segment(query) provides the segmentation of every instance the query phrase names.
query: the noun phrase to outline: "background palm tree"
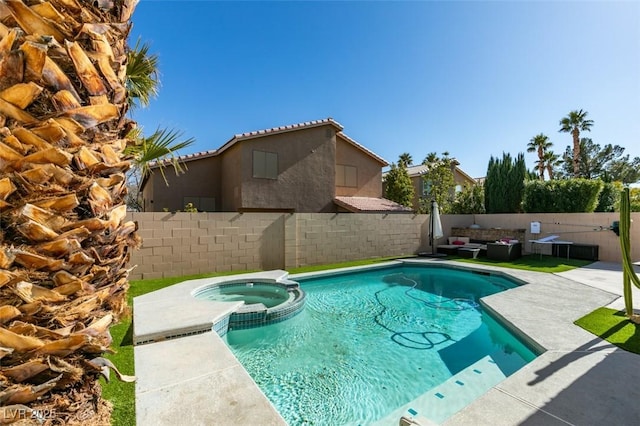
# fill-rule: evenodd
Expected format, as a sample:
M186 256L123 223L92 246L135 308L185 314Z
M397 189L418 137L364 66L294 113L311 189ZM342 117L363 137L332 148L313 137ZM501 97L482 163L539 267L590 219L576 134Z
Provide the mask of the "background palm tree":
M550 142L548 137L542 133L540 133L531 139L527 146L527 152L537 152L538 158L537 164L539 175L540 180L544 180L545 160L545 153L553 144Z
M560 156L549 150L545 152L543 157L544 165L550 180L553 180L555 176L555 170L562 164L562 160Z
M593 120L587 119L588 112L581 109L572 111L565 117L560 120L560 132L571 133L573 138L573 167L574 177L579 177L580 140L580 131L589 131L593 125Z
M20 0L4 0L0 5L0 112L3 138L0 144L0 335L1 380L0 385L0 417L3 421L20 420L20 415L32 418L28 410L56 413L55 424L109 424L109 407L102 399L98 378L110 363L100 355L109 350L111 339L109 328L126 311L130 250L139 244L135 223L126 221L126 172L131 166L124 149L133 142L129 136L136 124L126 117L129 106L125 77L129 50L126 42L130 28L129 22L137 0L24 2Z
M129 185L129 192L127 196L127 205L130 210L141 211L142 207L140 196L140 188L144 179L151 174L152 167L156 167L168 187L168 182L165 175L165 168L169 166L174 168L176 174L183 173L186 166L180 163L177 156L178 151L191 145L195 140L191 138L184 140L179 140L183 134L175 130L159 128L148 137L143 136L141 129L133 129L131 136L136 142L126 148L125 153L131 156L132 167L127 174L127 181Z
M412 165L412 157L410 153L403 153L399 156L398 165L402 167L402 166L407 167Z

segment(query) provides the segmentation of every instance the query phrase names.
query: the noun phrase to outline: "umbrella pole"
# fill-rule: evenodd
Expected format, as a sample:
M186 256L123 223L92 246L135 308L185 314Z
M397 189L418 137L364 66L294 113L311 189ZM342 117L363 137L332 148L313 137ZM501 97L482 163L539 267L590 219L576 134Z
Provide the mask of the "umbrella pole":
M435 241L434 230L435 226L434 207L434 202L432 199L431 203L430 222L430 240L432 251L431 250L432 256L436 256L437 254L435 245Z
M446 254L437 253L435 234L435 217L434 213L436 201L432 199L431 204L431 208L429 224L429 237L432 250L431 249L431 254L425 256L434 258L441 257L446 257Z

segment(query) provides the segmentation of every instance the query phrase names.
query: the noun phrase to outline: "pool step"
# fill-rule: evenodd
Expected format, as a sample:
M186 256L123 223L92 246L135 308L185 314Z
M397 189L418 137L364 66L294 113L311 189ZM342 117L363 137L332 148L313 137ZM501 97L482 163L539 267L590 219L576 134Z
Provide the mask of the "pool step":
M492 358L488 355L450 378L445 382L420 396L409 403L404 405L373 424L377 426L398 424L401 418L414 419L417 425L440 424L469 404L497 384L507 378Z

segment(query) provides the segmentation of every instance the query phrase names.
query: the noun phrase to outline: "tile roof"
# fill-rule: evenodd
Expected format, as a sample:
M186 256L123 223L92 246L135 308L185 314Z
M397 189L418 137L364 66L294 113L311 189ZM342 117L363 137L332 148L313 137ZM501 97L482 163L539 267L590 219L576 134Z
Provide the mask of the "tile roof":
M319 120L314 120L306 122L260 130L238 134L235 135L217 150L209 150L176 157L177 161L182 162L190 161L214 156L220 154L224 151L240 141L270 135L282 133L326 125L333 125L339 133L343 130L343 126L332 118L328 118ZM366 152L382 162L386 162L373 153L349 138L351 143L353 143ZM166 159L161 162L165 165L171 164L172 159ZM154 168L158 166L158 162L151 162L149 167Z
M409 177L415 177L420 176L426 173L428 168L424 165L416 165L407 167L407 170ZM478 181L483 178L474 178L469 175L456 165L456 171L470 181ZM389 171L383 172L383 177L387 175ZM457 161L456 159L456 163L459 164Z
M404 213L412 212L412 209L392 201L384 198L362 197L336 196L333 201L339 206L344 208L352 212L406 212Z
M210 150L198 152L190 154L182 155L174 158L180 163L194 160L206 158L214 156L218 154L218 150ZM166 166L172 164L174 159L168 158L165 159L160 161L153 161L149 163L149 168L155 168L159 166L159 162Z
M273 128L237 134L228 142L235 140L242 140L267 135L297 130L305 128L315 127L329 124L333 125L339 129L338 131L342 130L344 127L332 118L330 117L326 119L316 120L284 126L275 127Z

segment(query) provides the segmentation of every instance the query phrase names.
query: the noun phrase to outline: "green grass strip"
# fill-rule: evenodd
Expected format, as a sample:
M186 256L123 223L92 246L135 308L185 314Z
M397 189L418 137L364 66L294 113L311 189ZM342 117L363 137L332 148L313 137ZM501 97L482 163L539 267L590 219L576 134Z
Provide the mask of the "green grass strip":
M631 322L626 316L624 312L602 307L597 309L576 321L575 324L595 335L618 347L633 353L640 354L640 325Z
M515 269L539 272L554 273L563 272L590 264L592 261L585 260L571 259L545 255L541 256L536 254L530 254L514 260L508 261L491 260L485 257L475 258L462 258L458 256L449 256L448 259L466 263L479 264Z

